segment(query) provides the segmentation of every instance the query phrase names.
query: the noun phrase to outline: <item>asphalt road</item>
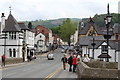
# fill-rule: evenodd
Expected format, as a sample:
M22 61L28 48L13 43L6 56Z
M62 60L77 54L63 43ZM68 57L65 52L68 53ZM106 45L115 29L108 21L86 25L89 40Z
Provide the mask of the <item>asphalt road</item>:
M61 53L61 49L58 49L53 52L54 53L55 59L53 60L47 60L47 59L46 55L41 56L37 56L37 59L28 63L16 66L6 68L2 70L2 77L4 78L70 78L70 77L69 76L71 75L72 76L71 79L72 78L76 78L76 74L75 73L71 73L67 71L69 70L64 71L62 68L62 65L61 58L63 55L63 53Z

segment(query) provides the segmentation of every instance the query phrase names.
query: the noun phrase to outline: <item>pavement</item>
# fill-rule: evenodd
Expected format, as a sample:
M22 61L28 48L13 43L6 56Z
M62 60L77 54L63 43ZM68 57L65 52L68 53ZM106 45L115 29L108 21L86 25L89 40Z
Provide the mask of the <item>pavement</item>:
M13 67L26 64L31 63L29 62L25 61L27 62L13 64L6 64L5 67L0 66L0 69L8 68L9 67ZM47 56L48 53L51 53L49 52L45 53L38 55L35 56Z

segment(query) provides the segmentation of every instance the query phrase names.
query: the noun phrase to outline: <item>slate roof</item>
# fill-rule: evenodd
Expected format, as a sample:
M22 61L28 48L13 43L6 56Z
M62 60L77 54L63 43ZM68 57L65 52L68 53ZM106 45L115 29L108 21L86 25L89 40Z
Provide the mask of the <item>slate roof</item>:
M95 24L93 20L90 18L89 21L85 26L85 27L78 33L83 35L87 33L91 26L93 26L97 33L98 34L103 34L101 30L103 28L101 28Z
M103 54L103 53L99 55L98 58L107 58L107 54ZM110 54L109 56L108 54L108 58L111 58Z
M25 24L21 22L20 24L20 22L18 23L21 29L24 30L29 30L29 29Z
M88 46L88 48L92 49L94 47L90 44L93 43L93 37L91 36L84 36L86 37L82 37L80 38L78 43L76 44L79 44L81 46ZM109 46L111 46L111 48L116 50L120 50L120 40L118 44L117 41L116 43L115 36L114 37L113 35L109 41ZM97 49L103 42L107 42L106 41L103 36L96 36L94 37L95 41L94 41L96 44L94 48Z
M114 33L120 33L120 24L119 23L115 23L113 26L114 30L113 28Z
M3 32L20 32L21 30L21 29L16 20L12 15L13 14L9 14L8 18L5 25L5 29L3 29Z

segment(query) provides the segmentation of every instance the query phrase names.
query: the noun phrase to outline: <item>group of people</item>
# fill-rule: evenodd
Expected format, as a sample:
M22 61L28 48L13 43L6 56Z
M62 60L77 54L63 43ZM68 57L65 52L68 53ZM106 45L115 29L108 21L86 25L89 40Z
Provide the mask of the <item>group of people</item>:
M75 72L76 72L76 68L78 63L81 61L85 62L89 62L90 60L90 59L87 54L83 56L85 57L83 58L81 54L77 54L77 55L74 53L70 53L70 55L67 59L67 55L66 57L67 53L64 53L64 55L61 60L63 63L63 68L65 71L67 63L69 64L69 71L72 72L70 71Z
M66 56L66 55L65 53L61 60L63 63L63 67L65 71L66 69L67 62L69 65L69 71L72 72L70 71L76 72L76 67L77 65L80 61L80 55L78 55L76 56L75 54L71 53L68 59Z

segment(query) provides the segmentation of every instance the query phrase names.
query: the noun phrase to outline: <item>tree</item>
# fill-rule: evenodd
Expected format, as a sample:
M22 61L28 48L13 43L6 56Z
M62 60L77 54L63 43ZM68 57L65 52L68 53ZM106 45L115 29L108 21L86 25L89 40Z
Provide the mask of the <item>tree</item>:
M28 24L28 28L31 29L32 29L32 23L30 21Z
M73 35L75 33L76 27L77 26L75 22L74 24L71 20L72 19L67 18L65 22L64 20L62 24L60 27L60 28L59 32L61 37L64 41L68 42L69 47L70 45L71 41L70 37L71 39L71 35Z

